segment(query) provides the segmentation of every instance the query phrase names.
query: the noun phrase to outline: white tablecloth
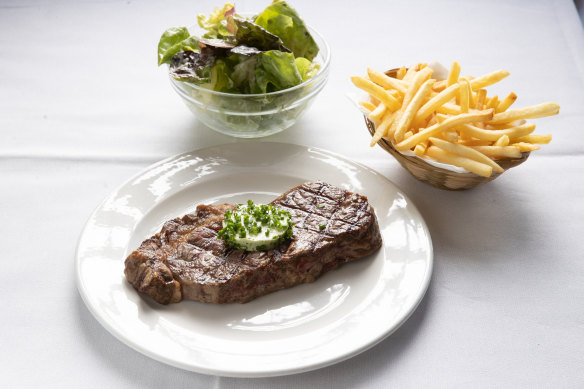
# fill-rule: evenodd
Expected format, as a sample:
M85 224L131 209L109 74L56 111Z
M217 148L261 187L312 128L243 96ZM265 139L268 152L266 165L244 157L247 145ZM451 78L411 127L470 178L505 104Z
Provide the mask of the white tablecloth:
M326 2L295 0L291 4L328 39L332 52L330 81L315 103L294 127L266 140L311 145L331 150L377 170L398 185L416 203L431 231L435 253L434 275L425 298L411 318L396 332L374 348L337 365L302 374L276 378L241 379L206 376L164 365L140 354L112 337L89 313L75 287L73 260L77 238L89 214L108 193L151 163L181 152L239 140L215 133L197 121L170 88L165 70L156 66L156 45L162 30L172 25L194 25L197 12L209 13L218 1L135 2L131 1L1 1L0 6L0 228L2 259L0 289L3 305L0 327L0 362L3 388L57 387L62 388L270 388L317 387L321 388L516 387L581 387L584 383L584 188L582 184L584 161L584 34L573 3L568 0L544 1L348 1ZM443 192L416 181L380 148L370 148L362 117L345 96L355 91L348 76L363 73L368 65L380 69L433 60L462 63L463 73L477 75L501 68L509 69L511 76L493 89L502 96L511 90L519 94L518 107L554 100L563 106L559 116L537 120L537 133L553 133L553 142L532 155L527 162L487 185L468 192ZM238 1L238 10L259 11L267 1Z

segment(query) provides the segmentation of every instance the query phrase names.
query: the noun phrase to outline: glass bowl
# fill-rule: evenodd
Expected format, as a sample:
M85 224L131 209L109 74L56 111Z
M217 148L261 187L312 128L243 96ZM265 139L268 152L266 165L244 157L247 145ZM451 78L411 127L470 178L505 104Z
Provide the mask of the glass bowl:
M190 83L178 81L169 76L171 84L187 106L199 120L212 129L224 134L241 138L256 138L271 135L282 131L292 126L326 84L329 72L330 56L330 49L323 37L315 30L308 25L308 29L319 47L319 53L313 60L320 64L318 72L310 79L294 87L280 91L260 94L236 94L213 91Z

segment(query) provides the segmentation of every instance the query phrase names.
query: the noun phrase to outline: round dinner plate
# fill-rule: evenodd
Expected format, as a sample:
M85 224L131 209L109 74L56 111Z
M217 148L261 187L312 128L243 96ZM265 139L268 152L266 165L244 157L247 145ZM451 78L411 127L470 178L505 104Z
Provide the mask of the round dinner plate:
M78 289L87 307L99 322L118 339L145 355L173 366L201 373L225 376L252 377L284 375L312 370L342 361L368 349L384 339L405 322L421 301L430 281L433 259L432 243L426 224L415 206L394 184L377 172L325 150L297 145L262 142L240 142L184 153L154 164L128 181L106 198L91 215L79 238L75 262ZM268 202L287 190L308 181L323 181L366 196L376 212L384 245L376 253L327 273L313 283L300 285L257 298L249 303L218 305L187 301L164 306L137 292L124 278L124 259L145 239L159 231L165 221L194 211L197 205L217 203Z

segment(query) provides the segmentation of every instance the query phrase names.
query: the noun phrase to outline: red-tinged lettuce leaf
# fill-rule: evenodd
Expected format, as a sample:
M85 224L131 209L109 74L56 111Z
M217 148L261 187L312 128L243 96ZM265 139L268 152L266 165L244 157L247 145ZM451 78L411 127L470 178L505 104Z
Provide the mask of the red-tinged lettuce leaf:
M199 58L199 62L210 62L209 58L213 58L215 60L220 58L224 58L230 55L231 50L236 47L234 44L222 39L213 39L199 38L199 45L202 56Z
M235 35L235 39L239 45L244 45L250 47L255 47L261 51L278 50L286 52L290 52L290 49L287 48L279 37L269 32L260 26L248 20L234 16L227 16L227 22L228 30Z
M258 49L254 47L249 47L245 45L239 45L229 50L228 55L237 54L242 55L248 57L261 53L261 50Z
M199 84L209 82L211 77L211 69L215 63L216 59L212 52L203 49L200 53L193 51L186 51L180 52L174 55L170 63L169 72L170 75L177 80Z
M201 48L205 47L209 47L215 49L231 49L235 47L236 45L227 41L223 39L218 39L200 38L199 41L199 45Z

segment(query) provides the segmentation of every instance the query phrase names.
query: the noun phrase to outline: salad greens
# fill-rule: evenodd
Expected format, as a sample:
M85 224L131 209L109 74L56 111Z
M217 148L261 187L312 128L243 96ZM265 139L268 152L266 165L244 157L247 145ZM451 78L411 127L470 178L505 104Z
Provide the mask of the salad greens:
M261 13L257 17L254 22L271 33L280 37L286 47L290 48L296 57L303 57L311 60L317 55L319 48L308 31L304 23L293 8L292 8L284 1L275 1Z
M233 4L228 3L221 7L217 7L210 16L199 15L197 19L199 26L206 31L201 37L191 36L186 27L173 27L164 32L158 45L158 65L169 64L170 75L178 80L196 84L215 91L244 94L253 94L279 91L298 85L314 76L319 69L319 65L312 61L320 50L300 17L286 2L276 0L255 18L245 18L237 15Z
M261 50L279 50L289 52L291 50L285 47L282 40L276 35L272 34L255 23L239 17L227 16L228 30L235 34L235 40L238 44L255 47Z
M174 27L176 28L171 28L165 31L159 42L158 49L158 65L169 62L176 53L189 50L193 51L199 47L198 40L195 36L190 36L188 29L185 27Z
M227 29L227 25L226 16L233 14L235 10L234 5L230 3L226 3L222 8L216 7L213 13L208 17L202 14L197 15L198 26L208 31L203 36L203 38L211 38L222 39L227 37L230 35Z

